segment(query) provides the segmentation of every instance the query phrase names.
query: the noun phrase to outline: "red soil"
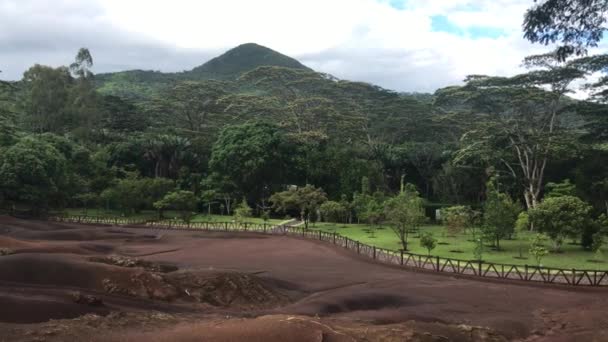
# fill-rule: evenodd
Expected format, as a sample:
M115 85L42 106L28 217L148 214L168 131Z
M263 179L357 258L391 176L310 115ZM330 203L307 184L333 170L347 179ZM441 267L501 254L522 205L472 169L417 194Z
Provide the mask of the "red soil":
M179 341L312 341L393 340L432 341L447 336L448 340L484 340L489 341L510 339L542 341L608 341L608 292L604 289L557 287L460 279L447 275L413 272L374 263L344 250L320 243L284 237L243 234L166 231L146 229L85 226L29 221L0 217L0 247L12 248L17 254L0 257L0 335L16 339L25 331L43 334L46 340ZM168 273L156 273L140 267L124 267L91 261L91 256L106 257L110 255L136 256L148 262L175 265L180 270ZM91 307L74 303L68 294L76 290L104 299L103 307ZM111 316L98 318L71 319L86 313ZM156 319L151 313L156 311L171 315L172 319ZM89 329L90 319L110 329ZM62 330L55 325L44 321L60 318ZM114 319L116 312L124 312L127 318ZM55 333L45 335L49 328Z

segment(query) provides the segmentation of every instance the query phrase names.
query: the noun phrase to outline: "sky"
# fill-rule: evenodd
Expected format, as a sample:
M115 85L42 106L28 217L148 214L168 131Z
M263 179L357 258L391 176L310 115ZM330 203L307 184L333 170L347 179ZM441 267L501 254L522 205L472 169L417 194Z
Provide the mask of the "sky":
M311 68L344 79L373 83L389 89L412 92L431 92L441 87L458 84L469 74L512 75L522 71L520 65L523 58L530 54L546 52L549 48L528 43L522 37L521 27L525 10L533 4L531 0L194 0L0 0L0 79L19 80L24 71L36 63L57 66L70 64L80 46L89 48L94 59L96 73L136 69L171 72L191 69L239 44L254 42L295 58Z

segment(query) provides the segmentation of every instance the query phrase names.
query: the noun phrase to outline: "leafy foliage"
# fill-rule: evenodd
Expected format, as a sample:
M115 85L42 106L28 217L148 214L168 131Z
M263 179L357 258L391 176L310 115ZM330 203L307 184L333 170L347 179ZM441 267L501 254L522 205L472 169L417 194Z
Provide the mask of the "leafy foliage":
M308 229L309 223L311 220L311 215L315 215L320 206L327 201L326 195L322 189L309 185L302 187L293 187L286 191L275 193L270 198L274 208L279 211L285 212L289 210L297 210L301 218L304 222L305 228Z
M347 209L340 202L332 201L327 201L320 206L319 209L320 212L325 221L332 222L345 222L347 215Z
M452 206L441 210L441 214L442 220L446 223L448 230L451 234L455 234L460 233L469 226L472 222L472 211L470 207L464 206Z
M493 179L488 183L487 190L487 199L484 205L484 234L487 239L493 242L496 248L500 250L500 240L512 236L514 232L519 213L521 212L521 208L517 203L513 202L509 195L498 191L495 186Z
M546 198L538 207L529 211L530 221L539 232L544 233L553 241L555 250L559 251L564 239L568 237L572 238L576 238L580 237L586 225L589 224L589 215L592 209L589 205L577 197L571 196L561 196L557 197Z
M228 126L221 131L217 140L213 145L209 167L212 172L223 175L238 188L242 190L252 199L256 196L269 197L275 184L281 184L289 179L289 162L292 157L290 153L293 149L283 133L276 126L265 123L257 122L234 126Z
M388 199L384 205L384 212L386 219L390 224L391 228L401 243L403 250L407 250L408 246L408 238L410 233L416 231L426 220L423 205L423 201L416 189L410 183L402 187L402 191L396 196Z
M544 244L545 237L541 234L536 234L534 238L531 243L530 250L529 248L529 253L534 257L536 261L538 266L541 266L541 262L543 257L550 253L549 252L545 247Z
M193 192L189 191L180 190L171 192L165 195L161 200L154 202L154 207L159 210L170 209L178 211L182 220L187 223L189 223L193 215L193 211L196 209L197 203L197 198Z
M252 210L245 199L243 199L243 201L235 208L234 213L235 221L237 222L241 222L245 219L252 216Z
M24 137L14 145L6 149L0 156L0 186L1 198L12 203L22 203L28 205L31 210L36 213L46 211L50 205L59 206L66 201L64 190L67 184L68 177L65 157L52 145L44 141L30 137Z
M429 232L426 232L421 234L420 241L420 245L426 249L427 249L429 255L430 255L432 250L436 247L437 243L437 239L433 236L433 234Z
M148 178L139 178L132 174L126 178L118 180L115 185L104 190L100 196L106 207L122 210L124 214L130 214L138 212L144 209L160 209L154 204L164 198L166 194L173 190L175 186L173 181L168 179L158 178L154 179Z
M563 60L571 54L583 55L589 47L595 47L602 38L606 25L606 15L608 11L608 2L604 0L540 0L526 12L524 23L524 37L532 42L547 45L557 42L561 43L558 53Z

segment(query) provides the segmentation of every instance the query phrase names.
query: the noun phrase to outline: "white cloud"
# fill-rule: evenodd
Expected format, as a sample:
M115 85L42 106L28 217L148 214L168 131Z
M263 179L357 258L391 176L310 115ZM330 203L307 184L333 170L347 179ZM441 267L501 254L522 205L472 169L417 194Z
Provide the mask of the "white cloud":
M67 64L79 45L93 47L97 72L124 68L148 68L172 71L191 68L202 63L212 55L242 43L255 42L300 59L309 66L344 79L372 82L388 88L407 91L432 91L440 87L460 82L466 75L476 73L507 75L517 73L523 57L535 51L544 51L542 47L535 47L523 40L520 29L524 11L531 3L526 0L403 0L402 6L390 6L396 0L325 0L294 1L282 0L172 0L98 0L84 3L76 0L60 0L52 3L41 0L0 0L0 40L2 36L4 17L37 19L26 24L22 21L18 29L6 29L17 46L23 32L55 32L56 42L70 41L68 50L58 53L58 48L44 47L42 41L31 41L36 46L37 61L55 63L61 54ZM432 16L445 15L451 23L460 27L489 27L503 29L505 34L496 38L480 38L432 31ZM20 74L29 65L20 65L32 59L16 46L8 69L0 62L0 67L13 76ZM62 28L70 29L71 33L61 33ZM0 47L0 54L9 47ZM83 32L73 33L77 27Z

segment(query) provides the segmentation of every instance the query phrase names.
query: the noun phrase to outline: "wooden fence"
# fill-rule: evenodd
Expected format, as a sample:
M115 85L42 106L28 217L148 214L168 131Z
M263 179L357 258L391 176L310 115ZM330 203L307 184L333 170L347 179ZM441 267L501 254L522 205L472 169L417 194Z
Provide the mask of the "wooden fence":
M59 222L74 223L86 224L113 225L139 225L146 224L148 220L141 218L125 218L115 217L93 216L52 216L48 217L49 221Z
M415 269L469 276L478 277L559 284L577 286L608 286L608 270L588 270L566 269L523 265L501 264L417 254L381 248L356 241L335 232L328 232L320 230L307 230L303 228L287 225L274 225L265 223L233 222L193 222L188 224L174 221L149 221L133 219L115 218L102 218L78 216L76 217L53 217L49 220L63 222L100 224L138 225L142 228L165 230L209 231L218 232L249 232L267 234L281 235L316 240L331 244L351 251L382 263Z

